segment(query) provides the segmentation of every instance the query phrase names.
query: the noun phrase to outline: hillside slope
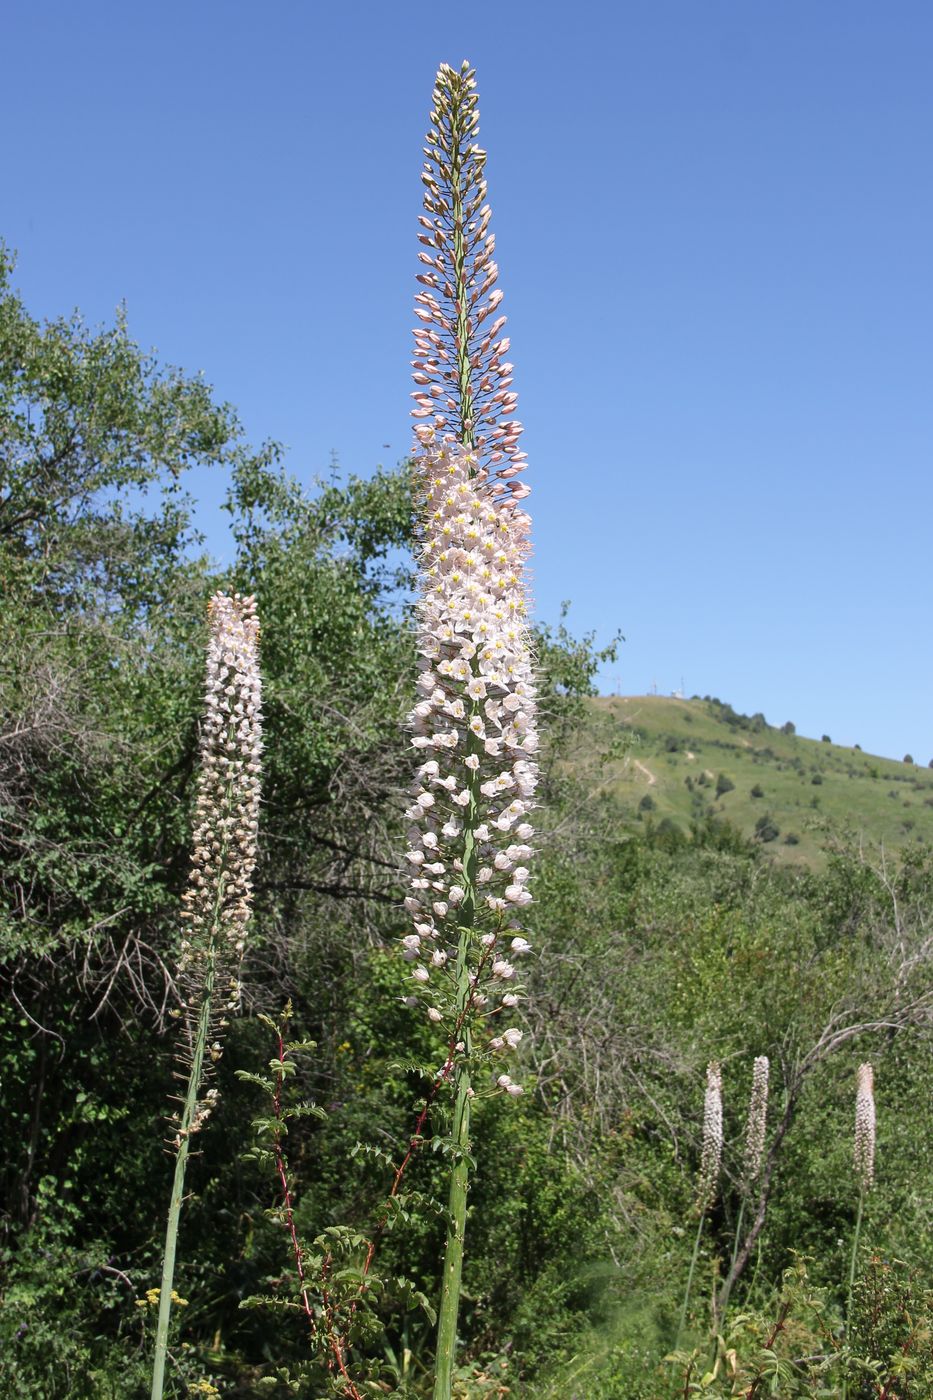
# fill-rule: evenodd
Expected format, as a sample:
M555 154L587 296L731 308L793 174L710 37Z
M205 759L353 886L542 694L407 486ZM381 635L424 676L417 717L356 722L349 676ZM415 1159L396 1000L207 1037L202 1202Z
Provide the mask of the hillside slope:
M638 696L602 697L593 702L621 744L623 757L606 768L607 787L617 796L626 816L634 821L673 822L683 831L710 815L727 820L747 836L757 836L777 858L817 864L829 836L846 834L871 845L896 851L918 838L933 842L933 769L865 754L861 750L806 738L768 725L762 715L744 716L717 700Z

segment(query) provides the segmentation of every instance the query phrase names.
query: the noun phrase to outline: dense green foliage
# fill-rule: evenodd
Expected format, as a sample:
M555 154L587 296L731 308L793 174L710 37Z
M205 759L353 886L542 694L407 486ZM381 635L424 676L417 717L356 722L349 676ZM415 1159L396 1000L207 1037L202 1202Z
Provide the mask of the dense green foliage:
M393 1172L413 1131L431 1039L401 1002L399 854L410 762L402 734L413 664L405 565L411 510L403 472L304 490L282 474L274 445L253 452L201 381L159 369L117 327L95 334L76 321L38 326L11 292L5 263L0 298L0 564L4 595L0 681L0 1063L5 1141L0 1184L0 1395L76 1400L145 1396L171 1158L160 1150L173 1062L174 963L198 732L205 600L217 586L257 592L263 631L267 755L254 939L244 968L248 1012L234 1023L216 1076L222 1097L189 1168L170 1383L176 1395L323 1394L328 1383L296 1309L294 1273L269 1154L268 1064L278 1055L273 1025L290 1000L294 1071L283 1077L286 1106L315 1105L288 1119L285 1144L299 1234L309 1242L338 1225L372 1238ZM591 639L574 640L562 626L539 637L547 734L542 850L535 874L534 967L523 1058L524 1100L478 1104L463 1312L463 1394L651 1400L673 1393L835 1395L848 1367L851 1395L929 1396L933 1243L929 927L933 864L926 848L910 847L895 866L837 847L817 870L772 862L769 850L704 810L691 827L664 825L664 796L626 823L606 782L627 741L605 706L587 706L597 659ZM431 1203L444 1198L443 1114L436 1114L406 1176L407 1205L380 1237L373 1270L385 1283L359 1327L358 1355L385 1394L423 1395L434 1332L418 1293L434 1300L444 1223ZM743 1121L754 1055L773 1059L766 1223L710 1340L711 1299L732 1258ZM723 1061L727 1144L724 1183L705 1232L682 1362L669 1362L692 1242L704 1065ZM857 1199L850 1158L855 1067L874 1061L879 1105L878 1181L868 1200L852 1326L843 1340L847 1261ZM183 481L192 466L225 471L236 558L221 572L197 553ZM348 1268L358 1266L361 1245L340 1237ZM752 786L735 772L726 805Z

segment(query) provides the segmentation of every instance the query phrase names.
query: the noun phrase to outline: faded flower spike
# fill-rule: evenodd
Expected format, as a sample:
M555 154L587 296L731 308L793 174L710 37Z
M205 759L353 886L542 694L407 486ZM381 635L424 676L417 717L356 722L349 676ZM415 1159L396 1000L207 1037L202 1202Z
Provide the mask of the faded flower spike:
M256 852L260 796L261 720L261 687L258 652L259 628L254 598L217 593L210 601L204 720L201 735L191 868L181 916L185 924L177 972L183 995L180 1055L188 1088L174 1127L175 1167L166 1234L151 1393L152 1400L162 1400L166 1359L178 1228L189 1145L216 1105L217 1089L201 1093L207 1069L221 1058L224 1013L236 1008L240 998L239 969L249 921Z
M754 1060L751 1095L746 1126L743 1182L746 1188L756 1180L760 1171L766 1135L769 1077L769 1059L765 1056L759 1056Z
M873 1069L871 1063L863 1063L858 1067L855 1118L854 1149L854 1166L861 1191L866 1191L873 1185L876 1135L875 1106L873 1088Z
M698 1202L701 1212L710 1208L716 1196L723 1146L723 1121L721 1072L719 1063L714 1061L707 1066L706 1088L704 1099L702 1151L698 1187Z

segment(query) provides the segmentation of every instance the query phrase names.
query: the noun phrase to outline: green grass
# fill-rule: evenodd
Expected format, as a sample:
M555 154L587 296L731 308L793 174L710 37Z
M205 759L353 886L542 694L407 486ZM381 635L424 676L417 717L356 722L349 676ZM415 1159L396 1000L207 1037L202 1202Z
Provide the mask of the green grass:
M686 833L693 822L712 813L751 838L760 818L770 816L780 833L765 846L776 859L820 865L832 836L852 838L896 853L917 839L933 842L933 769L873 756L856 749L790 734L766 724L762 716L746 718L717 701L641 696L600 698L592 703L624 741L624 758L606 766L605 785L617 797L627 820L658 823L669 820ZM735 786L719 795L715 786L721 774ZM786 841L789 834L799 838L796 844Z

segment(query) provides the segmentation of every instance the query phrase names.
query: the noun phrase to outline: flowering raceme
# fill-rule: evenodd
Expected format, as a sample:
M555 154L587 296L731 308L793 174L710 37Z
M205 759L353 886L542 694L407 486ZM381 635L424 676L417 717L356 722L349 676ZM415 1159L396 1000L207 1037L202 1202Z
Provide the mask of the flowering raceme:
M712 1060L707 1067L707 1078L704 1102L702 1147L698 1191L698 1201L701 1211L709 1209L715 1199L723 1150L723 1119L721 1070L718 1062Z
M219 593L210 598L204 717L201 736L191 867L181 915L185 925L178 966L178 981L182 994L180 1052L186 1089L180 1112L174 1119L175 1168L167 1222L150 1400L162 1400L178 1230L189 1146L216 1105L217 1089L202 1090L207 1068L222 1056L220 1034L240 999L239 971L251 912L252 876L255 868L261 780L261 684L258 653L259 627L254 598Z
M471 1007L483 1010L494 996L505 1007L515 1006L515 960L530 950L516 917L532 900L527 884L534 831L527 819L537 782L534 678L525 616L527 603L523 573L528 547L528 519L523 511L502 509L491 483L476 473L476 454L459 443L425 443L415 465L423 520L420 545L420 699L412 712L413 744L423 758L407 817L413 822L407 859L412 868L411 891L405 905L414 918L414 931L403 939L404 957L416 963L412 977L423 997L452 1004L461 928L470 927ZM433 991L447 986L446 997ZM518 1043L507 1031L507 1044Z
M769 1061L767 1056L759 1056L754 1059L751 1095L746 1126L743 1181L746 1188L756 1180L760 1172L766 1136L769 1081Z
M536 691L527 621L530 520L519 503L528 488L514 479L524 468L519 421L507 417L515 403L502 316L485 325L501 300L485 198L484 154L472 139L478 130L474 77L467 64L458 72L443 65L436 79L425 165L424 263L416 305L414 374L418 447L413 461L418 514L420 696L411 715L412 744L422 758L408 811L410 886L406 904L414 929L403 938L403 956L414 964L409 1005L423 1005L429 1020L443 1027L455 1049L479 1018L517 1005L517 963L531 948L518 917L532 899L528 884L534 830L528 819L537 783ZM501 1054L517 1047L522 1033L514 1026L490 1038L489 1048ZM495 1080L501 1090L518 1097L522 1089L504 1073Z
M534 676L527 620L528 517L519 504L529 489L517 479L525 467L505 336L486 194L485 153L476 142L479 121L474 71L465 62L459 71L443 64L436 75L422 180L425 187L413 367L417 447L413 466L418 519L420 677L411 741L421 760L408 812L411 928L402 941L414 988L406 999L444 1032L448 1049L434 1086L450 1083L453 1093L450 1135L458 1155L451 1168L434 1390L435 1400L451 1400L469 1173L470 1110L477 1061L514 1052L523 1034L517 1027L497 1028L519 999L516 964L531 948L518 919L531 900L528 882L534 830L528 819L538 779ZM495 1064L487 1090L519 1098L523 1087ZM496 1030L482 1031L494 1016Z
M866 1191L873 1185L876 1136L876 1123L873 1068L871 1064L866 1062L858 1066L855 1117L854 1148L854 1163L857 1178L862 1191Z
M241 992L236 972L244 950L249 919L259 815L261 759L261 686L258 657L259 625L254 598L217 593L208 604L210 630L206 663L205 712L202 727L191 868L181 916L186 924L178 969L187 992L186 1009L201 995L208 970L215 980L214 961L222 963L229 979L225 987L212 986L211 990L222 992L227 1010L237 1007Z

